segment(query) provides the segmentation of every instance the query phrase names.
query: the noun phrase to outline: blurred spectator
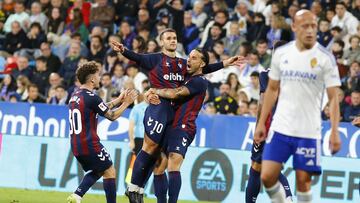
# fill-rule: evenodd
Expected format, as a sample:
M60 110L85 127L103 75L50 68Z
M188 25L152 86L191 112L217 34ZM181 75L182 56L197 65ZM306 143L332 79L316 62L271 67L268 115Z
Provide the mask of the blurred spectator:
M26 28L27 26L25 25L29 23L29 14L25 12L25 6L22 0L17 0L15 4L14 9L15 13L10 15L7 19L4 25L4 31L7 33L12 32L12 23L15 21L17 21L22 28Z
M72 10L76 8L80 10L82 14L83 19L83 23L84 23L86 27L88 27L90 23L90 19L91 3L87 2L85 1L87 0L74 0L73 2L73 6L68 9L67 12L68 15L67 16L66 23L69 23L70 21L69 15L72 11Z
M339 71L340 78L342 78L347 75L348 69L346 66L340 63L338 62L340 62L344 52L343 51L345 44L341 39L334 41L331 48L333 54L337 62L337 64Z
M67 14L67 9L64 4L63 0L51 0L49 12L54 8L59 8L59 9L61 13L61 19L65 20L67 18L68 12ZM47 16L50 16L51 13L48 13Z
M261 39L266 40L267 38L267 36L266 36L270 28L266 25L266 23L264 15L260 13L255 13L254 16L254 21L253 25L249 28L246 37L249 42L254 42L254 43Z
M165 7L169 12L171 16L171 18L169 22L170 27L174 29L175 30L177 35L178 41L182 42L182 33L184 26L184 15L183 4L183 0L172 0L169 5L167 2L165 5Z
M360 91L358 90L356 90L351 93L351 105L346 108L345 107L344 114L344 121L349 122L351 122L355 117L360 115Z
M133 46L132 50L136 53L145 53L146 49L146 43L144 39L140 36L137 36L133 39L132 44L132 48Z
M330 114L329 103L327 103L323 110L321 114L322 120L326 121L330 119Z
M203 107L204 110L201 112L206 114L208 115L212 115L216 114L216 109L213 102L207 102L209 103L205 103Z
M275 15L271 17L270 24L270 29L267 34L267 38L268 44L269 49L272 49L275 42L281 40L287 41L291 41L292 37L292 32L291 34L290 28L288 24L286 24L285 19L283 16L279 15Z
M130 0L119 0L115 1L112 1L115 7L115 24L118 24L120 20L126 20L130 22L130 24L135 24L136 18L137 13L139 8L139 3L138 1Z
M240 102L239 105L238 111L237 113L238 115L248 117L249 115L249 102L243 101L245 102Z
M266 40L259 40L256 44L256 50L258 54L260 63L264 68L265 69L271 68L270 67L271 59L271 55L267 53L268 47Z
M101 77L101 88L98 90L97 91L98 95L104 100L102 101L108 102L112 99L111 98L112 93L116 91L116 89L112 84L111 77L110 73L104 73Z
M230 56L232 56L236 55L241 44L242 43L246 40L244 36L240 35L239 23L236 21L232 21L230 25L230 31L229 35L225 38L223 40L225 48L225 49Z
M59 71L60 76L63 77L65 84L68 86L73 83L73 82L75 78L75 72L77 68L78 63L80 59L80 43L78 42L72 41L69 49L68 55L65 59Z
M346 6L344 2L341 1L336 3L336 15L332 18L331 25L333 27L338 26L343 29L344 34L346 34L353 35L357 33L356 29L359 23L357 19L348 11L346 10Z
M192 22L192 17L190 12L185 12L184 17L184 26L182 34L183 35L182 40L183 45L185 50L185 53L188 54L200 44L199 31L198 27L193 23Z
M129 22L125 21L122 21L120 25L119 35L121 38L122 42L126 48L131 49L132 49L132 42L135 37L136 37L136 33L135 32L131 30L131 26L130 26Z
M51 12L49 19L45 25L44 26L45 33L53 33L59 36L63 33L65 25L65 23L63 19L62 20L60 13L61 15L59 8L53 8L52 7Z
M218 113L223 114L228 114L233 115L237 114L238 106L236 100L229 95L230 91L230 85L225 83L223 83L220 87L220 96L216 97L214 101L215 107Z
M21 100L25 100L28 96L28 86L30 85L30 81L29 80L26 76L22 75L21 75L19 76L18 76L16 80L17 86L17 88L16 93L20 95L21 99Z
M241 84L242 84L246 87L250 85L251 85L251 74L256 71L258 73L264 70L264 68L259 62L259 56L257 52L256 51L252 51L249 56L248 62L242 70L241 69L240 77L239 79Z
M46 34L45 36L44 30L43 32L41 25L37 22L35 22L31 24L30 29L27 35L28 39L28 44L29 42L28 48L33 49L39 49L41 44L42 43L47 41Z
M339 63L345 65L349 65L354 61L360 61L360 36L354 35L352 36L351 36L349 40L350 46L350 48L344 51L344 55L343 55L342 59L339 60Z
M156 40L152 39L153 40L149 40L147 43L147 48L146 53L155 53L160 51L160 48Z
M291 4L288 9L288 15L289 17L285 19L286 23L291 26L291 24L292 24L296 13L299 9L299 7L297 5L293 4Z
M329 21L325 19L321 19L319 22L319 27L317 35L317 40L322 46L327 47L331 40L332 40L332 36L330 30L330 23Z
M218 11L215 15L214 20L210 21L206 26L203 32L202 38L201 42L199 46L204 48L206 47L205 45L210 39L215 40L213 39L217 40L221 39L226 36L227 33L231 33L229 32L230 28L230 23L228 20L229 17L227 11ZM214 26L216 26L218 30L216 31L216 35L213 30L212 32ZM220 33L220 34L218 33L219 31Z
M360 20L360 2L359 0L355 0L354 2L353 0L353 6L351 10L351 13L356 17L359 22Z
M37 85L40 94L45 95L46 95L45 93L46 89L49 85L48 79L51 72L49 71L47 67L48 67L46 58L42 56L41 56L36 59L36 68L31 79L31 82L36 85Z
M42 12L46 15L48 15L50 13L50 9L51 5L50 0L42 0L38 1L40 2L42 8Z
M249 11L248 4L242 1L238 1L237 5L235 8L235 12L231 18L233 20L237 20L239 24L240 33L243 35L247 34L248 30L248 28L252 25L253 21L252 13Z
M214 24L213 24L210 31L210 35L206 41L203 47L203 49L207 50L211 50L215 43L217 41L222 39L221 34L222 30L221 29L221 25L217 23L216 23Z
M335 17L336 13L334 9L332 8L328 8L330 9L326 10L326 19L330 22L332 22L332 19ZM331 27L333 27L332 25Z
M311 7L310 9L313 14L317 17L317 21L319 22L319 20L324 19L325 15L324 11L326 10L322 8L321 4L321 0L314 0L312 3Z
M70 21L69 22L66 26L64 30L65 33L68 33L68 35L71 35L75 33L79 33L81 37L81 41L85 43L87 43L86 42L88 38L89 32L84 23L83 22L83 18L81 12L78 8L77 8L70 10L69 17Z
M54 73L54 72L49 75L48 83L49 81L49 87L48 85L45 91L46 92L46 96L48 96L48 93L50 89L56 90L55 89L56 87L60 85L62 85L63 80L58 73Z
M257 118L255 117L257 117L258 109L258 102L256 101L252 101L251 103L250 101L249 108L249 116Z
M144 8L140 8L142 9L139 9L138 14L137 13L138 18L136 22L136 30L139 30L140 27L145 28L151 31L153 31L154 23L150 18L150 15L148 10Z
M45 25L47 23L48 19L46 15L42 12L42 8L40 3L36 1L31 4L31 12L30 21L29 23L31 24L35 22L39 23L41 25Z
M147 76L143 73L139 71L139 67L135 64L129 64L126 69L126 73L133 81L135 88L136 89L140 92L143 92L142 82L147 79Z
M9 101L10 99L10 94L14 93L15 92L17 88L16 86L16 82L15 78L11 75L10 74L6 74L3 80L0 84L0 101Z
M234 73L230 73L227 78L226 83L227 84L230 86L230 90L229 95L233 98L238 98L237 92L242 88L242 87L239 81L238 76Z
M360 88L360 62L358 61L354 61L351 65L350 67L349 76L345 78L344 79L345 86L344 88L347 96L348 95L352 92Z
M68 93L65 88L64 86L60 85L55 88L55 95L52 97L51 97L49 101L47 101L48 104L59 105L65 105L67 100L68 94Z
M192 19L192 23L193 23L200 29L202 29L207 18L207 15L205 11L204 13L204 5L203 1L199 0L196 0L193 5L193 9L191 11Z
M110 74L112 75L112 79L111 77L112 84L117 90L121 90L123 87L125 82L128 78L129 77L125 75L125 71L123 67L120 63L116 63L112 69L111 68Z
M259 72L255 71L250 74L250 82L249 86L245 87L245 88L249 94L249 100L259 100L260 90Z
M11 15L10 14L14 13L15 2L12 0L4 0L2 4L2 8L1 9L3 12L5 16L3 17L7 18Z
M61 62L58 56L54 55L51 50L50 44L47 42L43 42L40 46L41 55L46 58L47 61L46 62L48 69L51 72L58 72L61 66Z
M10 54L12 54L16 51L20 50L20 49L28 47L28 39L26 34L21 27L18 21L14 21L11 25L11 32L7 33L6 36L4 43L4 50Z
M20 75L24 75L25 76L30 80L31 80L33 73L33 71L31 67L29 67L29 61L27 57L23 56L19 56L17 60L17 69L13 69L11 74L16 78Z
M112 33L113 28L112 23L113 25L115 15L115 11L114 7L108 4L108 0L96 0L97 6L98 7L93 7L91 10L90 21L92 24L93 25L100 25L108 30L108 33Z
M106 49L105 48L101 37L99 36L92 36L90 40L90 48L89 52L88 57L87 57L89 61L94 60L98 60L102 61L104 58L106 53Z
M20 102L21 100L21 98L19 94L15 93L11 93L9 96L9 102L14 103Z
M45 103L45 100L44 99L40 97L39 93L39 89L38 89L37 85L33 84L29 84L28 89L27 87L28 93L28 97L24 100L23 101L23 102L34 103Z

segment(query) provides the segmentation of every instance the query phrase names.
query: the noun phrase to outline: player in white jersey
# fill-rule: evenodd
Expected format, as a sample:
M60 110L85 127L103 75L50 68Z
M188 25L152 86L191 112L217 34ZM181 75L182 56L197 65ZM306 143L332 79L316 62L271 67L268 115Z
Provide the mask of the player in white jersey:
M316 16L307 10L301 10L296 13L292 29L295 33L296 37L295 41L289 43L277 49L274 54L269 75L269 82L264 98L264 102L261 115L255 133L255 142L259 143L266 139L266 143L263 155L261 178L268 194L273 203L286 203L285 192L278 180L282 165L292 154L293 158L293 166L296 172L297 203L312 203L311 184L311 179L312 175L321 174L320 160L321 152L321 102L325 87L326 89L330 104L330 114L331 126L330 147L333 154L340 150L341 143L338 132L339 116L339 108L337 94L337 89L340 84L338 69L333 55L316 42L317 25ZM268 116L277 99L278 99L277 107L271 125L269 133L266 133L265 123Z

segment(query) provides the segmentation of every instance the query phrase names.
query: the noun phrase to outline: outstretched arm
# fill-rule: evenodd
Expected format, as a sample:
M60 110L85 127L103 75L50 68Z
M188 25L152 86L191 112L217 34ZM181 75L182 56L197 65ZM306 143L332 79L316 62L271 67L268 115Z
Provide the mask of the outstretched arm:
M113 121L120 117L125 110L126 110L128 106L132 104L137 97L138 95L138 91L136 90L132 90L128 92L128 93L123 100L123 102L120 106L120 107L114 110L108 110L104 116L108 119L112 121Z
M123 44L120 43L116 41L111 41L111 45L114 51L119 52L127 58L140 64L141 62L141 58L140 54L138 54L132 51L126 49Z
M239 67L246 65L247 61L244 56L233 56L223 61L218 63L210 64L206 67L203 69L203 73L206 74L214 72L228 66L241 66Z

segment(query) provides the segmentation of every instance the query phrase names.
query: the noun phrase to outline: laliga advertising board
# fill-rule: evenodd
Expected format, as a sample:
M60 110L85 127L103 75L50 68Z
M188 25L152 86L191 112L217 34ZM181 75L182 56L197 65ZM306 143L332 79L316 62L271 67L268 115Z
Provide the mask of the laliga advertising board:
M54 106L42 104L37 104L33 105L26 103L17 103L16 105L11 103L0 102L0 132L4 134L45 137L63 138L67 138L69 134L68 109L66 106ZM252 146L253 138L253 134L255 130L255 119L246 117L218 115L214 116L203 115L199 115L197 122L197 134L191 146L243 150L250 151ZM126 111L123 116L113 122L107 120L99 117L98 132L101 140L124 141L128 141L128 122L129 111ZM341 123L339 129L342 141L342 149L334 156L357 158L360 156L360 129L353 126L349 123ZM331 156L329 149L328 142L330 134L330 122L323 122L322 131L324 144L323 145L323 154L327 156Z
M71 152L68 139L44 137L18 136L6 135L3 138L3 149L0 160L0 187L9 187L44 190L71 192L79 183L84 175L83 171L77 163ZM241 202L245 197L245 191L250 163L250 152L247 151L190 147L182 169L182 188L179 198L185 200L198 200L222 202ZM360 170L360 159L333 157L323 157L322 161L323 169L323 174L313 179L313 195L315 203L349 203L360 202L359 192ZM103 141L104 145L112 156L116 172L118 194L124 194L125 188L125 177L128 166L128 159L130 152L127 143L114 141ZM294 172L290 165L291 159L284 168L284 174L288 177L291 188L295 188ZM93 188L90 193L103 194L101 180ZM152 176L144 191L150 197L154 197L152 190ZM259 202L269 202L268 197L263 191L259 196ZM11 177L7 174L17 174Z

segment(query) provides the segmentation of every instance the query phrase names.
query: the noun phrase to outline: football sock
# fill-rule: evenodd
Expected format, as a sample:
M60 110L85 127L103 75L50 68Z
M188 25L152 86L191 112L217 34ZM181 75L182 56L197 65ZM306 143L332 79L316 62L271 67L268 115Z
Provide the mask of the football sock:
M167 203L167 196L168 184L168 180L165 172L164 174L158 175L154 175L154 181L153 179L154 185L155 195L157 198L157 203Z
M169 177L169 189L168 194L169 192L169 198L168 203L176 203L178 199L179 194L181 186L181 176L180 171L171 171L168 173Z
M285 191L284 189L279 181L277 181L275 185L269 188L266 188L266 191L270 198L272 203L286 203Z
M96 182L101 176L92 171L88 173L87 173L82 180L82 181L74 193L80 196L81 197L83 197L87 191L88 191L90 187L96 183Z
M260 191L261 184L260 173L252 168L253 167L250 167L248 183L247 182L246 195L246 203L252 203L256 202L257 197Z
M151 155L142 150L141 150L137 156L137 157L134 163L131 181L131 183L140 187L142 187L144 184L149 173L149 170L151 170L156 161L156 159Z
M109 179L104 179L103 181L103 185L106 196L107 203L116 203L116 185L115 178L111 178Z
M280 183L282 184L285 190L286 196L287 197L292 197L292 193L287 179L286 176L281 173L280 172L279 179Z
M312 193L311 191L305 192L301 192L297 191L297 202L300 203L311 203L312 201Z

